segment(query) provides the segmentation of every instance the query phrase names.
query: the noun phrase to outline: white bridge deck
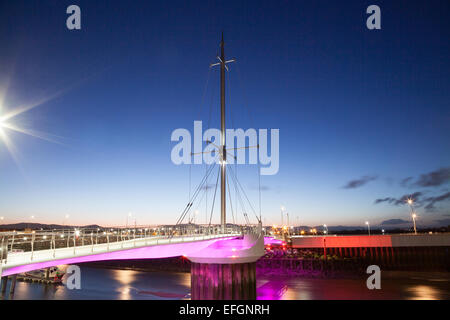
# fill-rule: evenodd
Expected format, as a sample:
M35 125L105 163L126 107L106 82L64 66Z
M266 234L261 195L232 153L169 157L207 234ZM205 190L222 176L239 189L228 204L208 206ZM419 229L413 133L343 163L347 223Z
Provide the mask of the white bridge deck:
M30 251L24 252L14 252L8 253L7 258L3 259L0 272L4 276L56 265L94 261L109 260L162 258L186 255L194 253L205 248L215 241L229 239L242 235L238 233L231 233L229 234L194 235L176 236L171 237L163 236L153 236L113 242L70 247Z

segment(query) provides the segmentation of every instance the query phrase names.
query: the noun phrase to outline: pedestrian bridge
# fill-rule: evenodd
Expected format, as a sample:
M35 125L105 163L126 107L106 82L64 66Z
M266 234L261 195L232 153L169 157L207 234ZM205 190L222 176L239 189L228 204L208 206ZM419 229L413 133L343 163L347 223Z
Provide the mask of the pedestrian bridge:
M165 227L166 231L160 231L165 228L116 229L112 228L92 230L62 230L23 232L0 233L1 249L1 256L0 276L6 276L59 265L108 260L149 259L184 256L190 259L206 261L208 257L215 258L217 263L224 263L228 261L245 262L259 258L263 249L264 239L261 233L257 234L254 228L245 228L237 226L233 228L227 228L226 232L221 233L220 228L210 227L206 228L189 228Z

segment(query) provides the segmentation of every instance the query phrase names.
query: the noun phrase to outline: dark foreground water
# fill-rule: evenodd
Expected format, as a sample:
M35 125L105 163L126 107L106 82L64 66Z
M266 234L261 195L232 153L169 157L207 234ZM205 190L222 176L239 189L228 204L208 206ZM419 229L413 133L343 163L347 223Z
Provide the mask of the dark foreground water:
M258 277L257 286L258 299L277 299L298 300L333 299L450 299L450 282L449 273L393 272L382 272L381 290L369 290L366 286L366 279L304 279L292 277ZM81 290L70 290L63 286L44 285L35 283L17 282L16 291L13 299L134 299L190 299L190 273L149 272L126 270L119 270L81 267Z

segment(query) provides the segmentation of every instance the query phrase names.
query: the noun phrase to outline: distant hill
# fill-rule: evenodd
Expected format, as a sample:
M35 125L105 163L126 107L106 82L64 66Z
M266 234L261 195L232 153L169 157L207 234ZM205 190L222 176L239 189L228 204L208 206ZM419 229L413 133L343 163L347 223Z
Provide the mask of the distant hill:
M27 228L29 228L35 230L39 230L44 229L42 230L63 229L84 228L102 228L101 226L97 225L76 226L72 225L47 224L34 223L30 223L20 222L22 223L10 224L6 224L0 225L0 230L2 231L17 230L23 230Z

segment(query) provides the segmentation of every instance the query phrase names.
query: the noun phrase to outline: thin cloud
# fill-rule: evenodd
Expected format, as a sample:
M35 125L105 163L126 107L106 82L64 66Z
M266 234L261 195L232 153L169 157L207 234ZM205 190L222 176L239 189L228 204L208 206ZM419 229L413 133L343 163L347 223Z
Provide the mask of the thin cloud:
M434 197L428 197L428 198L424 200L429 203L424 207L427 209L433 209L435 208L435 204L439 202L445 201L450 199L450 192L448 192L441 195Z
M446 167L448 168L442 168L429 173L420 175L420 176L415 185L424 187L428 187L439 186L444 184L448 182L450 182L450 167Z
M450 225L450 219L445 219L441 220L433 220L437 223L443 225Z
M400 181L400 185L403 187L435 187L440 186L446 184L450 182L450 166L445 168L441 168L434 171L428 173L422 174L414 181L414 177L409 177L405 178Z
M353 189L358 188L368 183L369 182L377 179L377 176L364 176L359 179L352 180L348 182L347 183L345 186L342 187L345 189Z
M413 193L404 195L398 198L392 197L379 198L374 201L374 204L377 204L385 202L395 205L405 204L408 198L413 198L416 204L420 204L423 193L421 192L415 192Z
M415 192L413 193L404 195L398 198L392 197L379 198L374 201L374 204L386 203L398 206L399 205L406 204L407 199L412 198L414 201L414 207L423 207L429 211L435 209L436 204L446 201L450 200L450 192L447 192L440 195L435 196L425 197L423 192Z
M401 186L406 187L410 184L409 183L413 180L413 177L408 177L403 179L402 179L400 183Z

